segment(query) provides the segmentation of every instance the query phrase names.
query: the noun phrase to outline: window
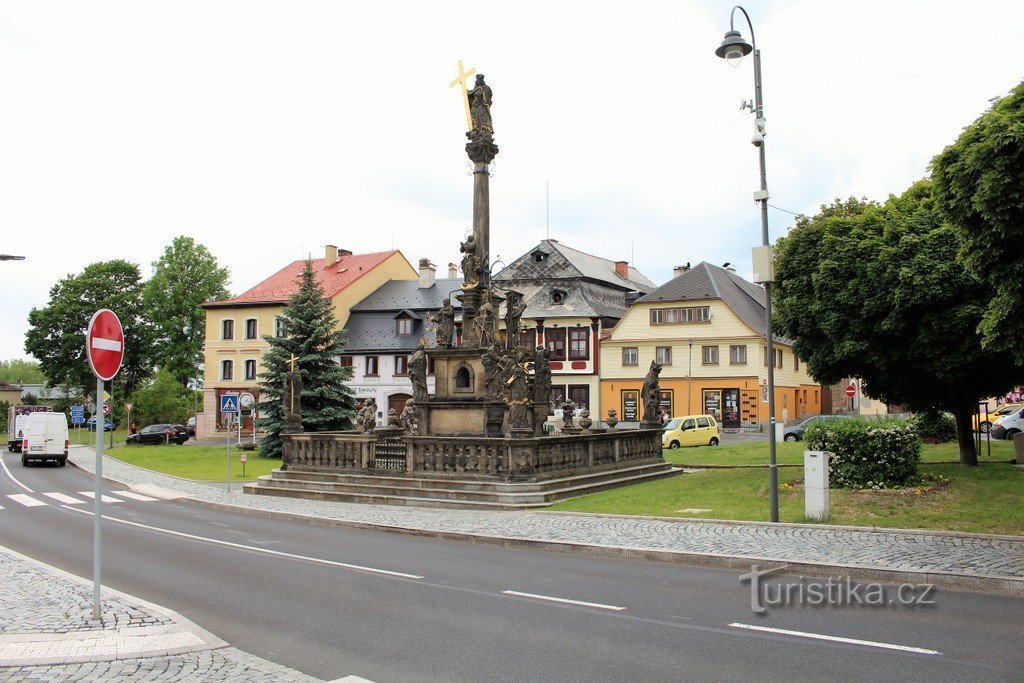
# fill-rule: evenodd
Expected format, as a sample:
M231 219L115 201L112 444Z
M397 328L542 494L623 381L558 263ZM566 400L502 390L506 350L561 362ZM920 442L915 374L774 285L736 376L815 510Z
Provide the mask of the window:
M745 364L747 363L747 345L730 345L730 364L736 365Z
M233 380L233 361L229 360L223 360L221 363L221 380Z
M783 367L783 349L774 349L776 357L775 365L778 369Z
M697 307L683 307L673 308L651 309L650 314L650 322L654 325L710 322L711 318L710 307L706 306L699 306Z
M339 363L341 367L349 367L349 368L353 367L353 357L348 355L341 355Z
M521 329L518 333L518 346L532 351L536 348L536 330L532 329Z
M638 347L623 347L622 352L622 366L634 366L638 365Z
M378 376L379 372L378 356L366 356L366 367L365 376Z
M245 360L244 365L244 375L246 380L252 380L256 379L256 360L253 360Z
M472 377L468 367L463 366L457 369L454 376L454 385L456 389L467 390L472 390Z
M547 347L550 353L550 360L565 360L566 356L565 342L566 340L566 332L564 328L560 329L548 329L545 334L545 339Z
M234 335L234 321L230 319L222 321L222 340L229 340L233 339Z
M695 429L695 422L693 418L689 419L685 419L682 425L682 430L686 431L687 430L691 430Z
M429 375L435 375L435 365L433 356L428 356L427 361L427 366L426 373Z
M705 417L697 417L697 426L700 428L706 428L710 427L709 419Z
M258 330L257 325L257 319L247 319L245 322L245 339L256 339Z
M705 365L719 365L719 347L717 346L702 346L702 363Z
M275 317L275 335L278 339L287 336L285 319L280 316Z
M413 320L409 318L399 318L397 321L397 335L411 335L413 332Z
M550 402L553 407L557 409L559 407L566 401L566 388L563 384L557 386L552 386L550 393Z
M589 328L573 328L569 330L569 344L570 342L569 355L569 359L580 359L585 360L589 359L589 336L590 332Z
M783 364L783 351L780 349L773 349L775 358L775 367L782 368ZM767 367L767 346L762 347L763 353L763 366Z
M563 290L556 289L552 291L551 300L553 304L562 304L567 296L567 292Z
M394 356L395 369L394 375L408 375L408 356L404 355Z
M589 411L589 386L585 385L569 385L569 400L573 402L577 408L587 408Z
M656 347L656 362L663 365L671 365L672 361L672 351L671 347Z
M794 365L794 371L799 371L800 367L800 364L798 356L794 353L793 355Z

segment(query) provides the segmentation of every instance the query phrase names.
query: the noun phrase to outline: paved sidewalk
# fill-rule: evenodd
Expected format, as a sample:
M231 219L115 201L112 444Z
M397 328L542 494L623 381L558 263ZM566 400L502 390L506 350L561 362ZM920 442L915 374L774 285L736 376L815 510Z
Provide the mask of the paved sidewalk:
M1000 536L810 525L663 519L540 512L473 511L341 503L248 495L235 488L230 494L217 487L144 470L104 456L103 477L148 494L167 498L180 497L202 505L233 508L255 514L312 518L325 522L451 538L464 538L507 545L529 545L624 557L645 557L696 564L749 569L751 562L785 562L793 571L835 573L871 580L929 582L944 586L1024 594L1024 537ZM72 448L72 464L92 473L95 459L92 449Z

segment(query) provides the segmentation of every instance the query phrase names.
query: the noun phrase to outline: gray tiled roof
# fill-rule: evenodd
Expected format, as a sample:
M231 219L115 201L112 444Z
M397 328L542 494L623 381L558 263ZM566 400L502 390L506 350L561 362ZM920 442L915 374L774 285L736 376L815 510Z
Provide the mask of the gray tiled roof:
M413 311L437 311L442 305L443 299L459 291L463 279L437 279L433 287L420 289L418 280L390 280L351 308L351 312L376 311L401 311L407 309ZM462 305L453 297L451 302L456 309Z
M631 265L628 269L629 278L623 278L616 273L614 261L588 254L566 246L555 240L543 240L538 246L518 258L494 276L494 280L571 279L584 278L604 283L623 290L644 292L651 291L656 285ZM548 256L541 262L536 262L533 255L539 251Z
M419 288L419 280L393 280L384 284L350 309L350 314L345 328L348 339L345 353L355 353L399 351L413 351L422 336L432 345L436 342L429 328L429 323L425 318L428 313L435 313L441 308L444 298L451 296L457 317L462 305L453 295L459 292L463 280L459 279L438 279L431 288ZM413 318L413 334L397 336L396 319L403 313Z
M764 288L740 278L735 272L702 262L637 300L641 303L672 302L714 299L720 299L753 331L762 335L765 325L766 301ZM787 344L792 344L791 340L774 334L772 338Z
M413 320L413 335L397 335L395 315L391 312L364 312L351 314L345 329L348 341L344 353L369 353L395 351L413 352L421 337L426 338L431 347L436 343L426 320Z

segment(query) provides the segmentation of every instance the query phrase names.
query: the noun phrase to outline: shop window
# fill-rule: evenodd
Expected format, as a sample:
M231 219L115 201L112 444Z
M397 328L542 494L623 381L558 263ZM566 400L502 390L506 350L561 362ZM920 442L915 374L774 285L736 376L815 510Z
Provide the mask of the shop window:
M573 402L577 408L585 408L589 409L589 391L590 387L586 385L569 385L569 400Z

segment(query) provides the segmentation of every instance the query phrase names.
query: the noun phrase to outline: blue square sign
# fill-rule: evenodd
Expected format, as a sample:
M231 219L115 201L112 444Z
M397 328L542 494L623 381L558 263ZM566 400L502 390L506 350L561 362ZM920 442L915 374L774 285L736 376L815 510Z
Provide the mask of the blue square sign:
M237 394L225 394L220 396L220 409L221 413L237 413L239 409L239 400Z

